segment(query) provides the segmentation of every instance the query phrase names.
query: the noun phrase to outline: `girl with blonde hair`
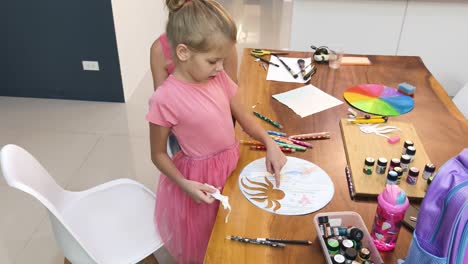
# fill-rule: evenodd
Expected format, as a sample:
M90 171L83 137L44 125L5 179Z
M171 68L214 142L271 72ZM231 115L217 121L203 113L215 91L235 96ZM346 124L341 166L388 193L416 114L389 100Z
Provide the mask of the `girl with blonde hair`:
M245 110L236 94L237 86L226 73L223 68L223 64L236 42L237 28L232 18L220 4L213 0L165 0L170 12L166 30L176 64L174 71L156 90L150 99L148 113L146 117L150 124L151 159L161 173L157 194L155 213L155 223L166 248L178 263L203 263L204 257L219 205L210 194L216 191L209 185L222 188L229 176L236 167L239 157L239 145L235 137L231 113L248 134L267 146L266 161L267 170L275 175L276 183L278 187L280 172L286 161L286 157L252 116ZM181 149L171 160L166 151L166 142L171 131L178 138Z

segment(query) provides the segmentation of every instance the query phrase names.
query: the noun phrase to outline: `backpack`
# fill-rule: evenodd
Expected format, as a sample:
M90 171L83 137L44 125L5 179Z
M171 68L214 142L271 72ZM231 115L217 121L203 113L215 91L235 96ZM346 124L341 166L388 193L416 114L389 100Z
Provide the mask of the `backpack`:
M421 205L411 245L404 263L407 264L425 263L432 264L464 264L468 263L468 254L467 250L468 238L468 148L463 150L460 154L449 160L440 168L431 184Z

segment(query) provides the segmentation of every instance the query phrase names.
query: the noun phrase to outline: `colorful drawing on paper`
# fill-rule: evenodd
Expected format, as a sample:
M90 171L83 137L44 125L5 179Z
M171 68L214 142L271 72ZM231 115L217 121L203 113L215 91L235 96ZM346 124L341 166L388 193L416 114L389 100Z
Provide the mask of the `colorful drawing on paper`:
M280 188L275 187L275 177L266 171L265 162L265 158L258 159L247 165L241 172L239 178L239 187L244 196L254 205L266 211L277 214L286 215L302 215L314 212L324 207L332 199L334 192L334 185L327 173L315 164L305 160L293 157L288 157L288 160L281 173L281 181Z
M347 89L344 93L344 99L351 105L359 110L372 114L386 116L397 116L411 111L414 107L414 101L412 97L400 93L397 89L377 84L360 84Z

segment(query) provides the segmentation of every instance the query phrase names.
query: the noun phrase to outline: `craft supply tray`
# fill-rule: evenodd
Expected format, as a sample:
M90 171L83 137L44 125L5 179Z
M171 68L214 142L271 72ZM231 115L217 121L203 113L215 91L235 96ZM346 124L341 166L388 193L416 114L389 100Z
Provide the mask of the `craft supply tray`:
M318 218L324 216L328 216L329 220L334 219L341 218L341 226L354 226L362 230L364 234L362 241L363 247L367 247L371 253L371 260L376 264L384 264L379 252L373 243L367 228L360 215L354 212L348 211L343 211L341 212L333 212L319 213L315 215L314 220L314 224L325 258L328 264L333 264L330 256L328 252L326 244L324 238L320 235L320 231Z

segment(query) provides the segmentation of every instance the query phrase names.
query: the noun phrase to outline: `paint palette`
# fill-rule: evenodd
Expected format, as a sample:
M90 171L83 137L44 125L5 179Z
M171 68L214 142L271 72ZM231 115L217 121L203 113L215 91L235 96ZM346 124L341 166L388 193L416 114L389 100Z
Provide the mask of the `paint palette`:
M376 115L389 116L396 116L410 112L414 107L414 101L412 97L403 94L394 88L377 84L361 84L348 88L344 93L344 99L352 106L361 111Z

